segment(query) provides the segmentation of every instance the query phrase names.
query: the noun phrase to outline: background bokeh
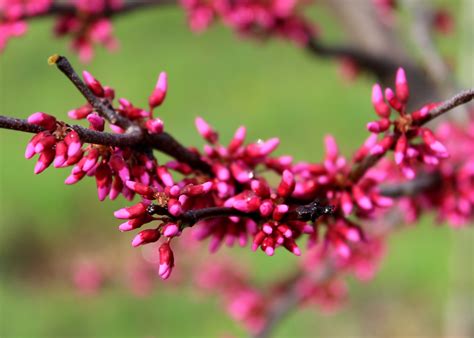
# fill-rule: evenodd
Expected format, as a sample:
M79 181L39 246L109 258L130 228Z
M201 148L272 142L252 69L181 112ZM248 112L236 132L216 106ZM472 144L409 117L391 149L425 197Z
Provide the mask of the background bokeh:
M24 118L36 111L44 111L66 120L66 111L82 104L83 99L62 74L45 62L52 53L67 54L78 70L87 69L103 83L114 87L119 97L125 97L138 105L145 105L159 72L166 69L169 76L169 96L158 112L165 122L165 128L185 144L199 146L203 143L194 128L194 116L201 115L218 129L223 140L228 140L239 125L247 125L249 140L279 136L282 142L278 154L293 154L296 160L319 160L322 154L322 137L327 133L334 133L346 155L366 137L365 123L373 117L370 101L371 78L361 77L352 85L339 78L337 64L316 59L290 44L280 41L272 41L262 44L240 40L222 26L216 26L199 37L187 29L182 11L174 8L160 8L137 12L115 21L116 34L121 42L121 49L112 55L100 49L90 65L81 65L62 40L52 39L50 19L35 21L26 37L11 42L0 61L0 113ZM137 297L127 286L122 267L133 258L140 259L142 252L129 246L132 235L119 233L112 211L128 203L124 200L99 202L96 196L94 180L87 179L75 186L64 186L63 181L70 171L50 169L36 177L33 173L34 162L24 160L23 152L30 135L0 130L0 337L214 337L227 333L245 337L245 331L228 318L215 299L194 293L192 280L173 287L174 281L154 280L151 293ZM463 270L462 288L473 291L472 250L458 251L473 244L472 230L455 231L444 225L438 226L429 215L419 224L393 234L380 272L370 284L350 281L350 302L339 312L330 316L320 314L309 308L293 314L277 328L276 337L380 336L403 337L414 336L433 337L442 336L449 318L449 309L459 287L459 271ZM223 249L207 259L215 259L232 251L263 282L275 276L284 276L298 259L283 251L270 258L241 249ZM113 271L113 278L95 295L83 295L73 286L72 275L76 261L97 260L106 271ZM323 10L319 9L312 14L324 28L326 37L337 39L341 34ZM458 56L459 42L455 37L441 41L443 51L455 60ZM178 263L186 253L176 252Z

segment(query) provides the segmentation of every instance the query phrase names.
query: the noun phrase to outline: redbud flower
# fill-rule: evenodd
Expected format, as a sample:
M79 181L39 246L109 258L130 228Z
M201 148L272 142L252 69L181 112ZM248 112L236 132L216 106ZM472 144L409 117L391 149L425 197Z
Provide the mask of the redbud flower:
M173 252L170 247L169 242L164 242L159 248L159 256L160 254L158 272L159 276L163 279L167 279L170 275L174 266L174 257Z
M159 75L156 85L152 93L149 98L149 104L151 112L154 108L155 108L162 104L166 96L167 92L167 75L165 72L161 72Z
M104 95L104 89L99 81L95 78L88 72L87 71L83 71L83 77L86 84L89 88L94 94L95 95L99 97L103 97Z
M160 232L156 229L147 229L138 233L134 238L132 242L132 246L136 247L141 245L150 243L155 242L160 238Z
M38 112L33 114L28 117L27 121L32 124L38 125L48 130L52 131L56 129L56 118L50 115L40 112Z
M411 180L415 175L414 165L416 161L435 166L438 164L440 159L446 158L448 154L445 147L439 142L431 131L425 127L421 127L421 124L428 115L430 109L434 108L434 104L427 105L418 110L408 114L406 106L409 98L409 89L405 72L401 67L397 71L395 83L395 92L388 87L385 91L385 99L379 85L373 86L372 101L375 111L381 118L377 121L369 122L366 127L370 132L378 134L384 133L384 135L369 151L370 155L381 156L390 150L394 150L395 162L399 167L404 176ZM400 117L390 120L391 109L397 110ZM420 137L424 144L415 143L416 137ZM363 149L365 155L367 153L367 149ZM393 125L393 131L389 130ZM360 153L358 159L360 162Z

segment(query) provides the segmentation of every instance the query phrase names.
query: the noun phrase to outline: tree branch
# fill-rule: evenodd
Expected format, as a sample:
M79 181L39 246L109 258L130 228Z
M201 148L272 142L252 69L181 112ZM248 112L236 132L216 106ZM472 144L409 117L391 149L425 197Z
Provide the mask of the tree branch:
M468 89L443 102L436 107L430 110L426 118L421 121L418 125L423 125L432 120L451 110L456 107L469 102L474 99L474 89ZM350 179L354 182L356 182L363 177L365 173L379 161L383 156L381 155L369 155L358 165L353 168L349 175ZM395 138L394 145L399 135L395 135L396 140Z
M178 216L172 216L167 209L153 204L148 207L147 212L151 215L163 215L174 219L183 221L186 225L191 226L200 221L210 218L226 217L231 216L245 217L253 219L256 221L262 220L262 216L257 212L252 212L248 213L229 207L210 207L206 208L189 210ZM314 222L318 218L324 215L328 215L333 213L334 207L321 205L317 199L309 204L297 206L288 212L281 221L297 220L302 221L310 221Z
M138 146L150 147L154 149L158 150L207 174L212 174L210 166L200 158L198 154L191 151L186 148L177 141L169 134L165 132L154 135L139 133L133 131L123 134L116 134L104 132L99 132L76 125L67 125L78 133L83 142L97 144L122 147L127 146L131 147ZM31 133L37 133L44 130L42 127L30 124L25 120L0 115L0 128L8 129Z
M112 17L123 14L127 14L132 12L136 10L143 9L148 7L172 5L178 4L176 0L133 0L124 3L123 6L119 7L115 9L108 7L104 13L100 13L100 16ZM23 20L25 19L29 20L42 17L47 17L57 15L72 15L78 13L77 7L70 3L65 3L62 1L54 1L50 6L47 11L38 14L30 15L25 15L19 18Z
M380 57L374 54L367 53L362 49L352 46L337 45L333 46L323 44L319 39L312 36L306 46L308 51L315 56L326 58L338 58L347 57L356 62L358 66L367 71L374 73L379 78L385 78L390 76L395 73L396 70L400 65L387 58Z
M435 108L430 111L429 115L423 123L430 121L451 110L456 107L469 102L474 99L474 88L466 90L443 102Z
M440 183L441 178L439 173L435 172L436 173L420 173L415 179L405 182L388 185L384 185L380 186L380 194L389 197L396 198L406 196L413 196L424 191L426 191L434 187Z
M130 120L122 116L115 111L108 100L97 97L86 85L75 71L66 57L57 55L53 55L48 59L48 63L55 64L60 71L68 78L100 115L106 119L111 123L124 129L133 128L139 130Z

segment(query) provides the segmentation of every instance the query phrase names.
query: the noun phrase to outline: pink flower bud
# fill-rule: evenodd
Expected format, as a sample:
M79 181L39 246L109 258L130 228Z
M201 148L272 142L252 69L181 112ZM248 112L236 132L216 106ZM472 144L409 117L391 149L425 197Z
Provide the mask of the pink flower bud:
M153 218L147 215L143 215L143 216L137 218L131 219L124 223L123 223L119 226L119 230L123 232L128 231L130 231L136 229L140 227L144 224L149 223L152 219Z
M105 124L105 120L100 116L96 113L92 113L87 116L87 120L89 121L90 125L90 129L98 131L103 131L104 129Z
M76 109L74 109L68 112L68 116L72 119L79 120L85 118L90 114L92 113L93 109L91 105L89 104L88 104Z
M174 181L171 175L168 171L166 167L162 166L158 166L160 167L157 167L156 172L158 176L165 185L170 187L174 185Z
M106 86L104 86L104 97L110 100L113 100L115 97L115 92L113 88Z
M68 132L65 138L64 137L64 141L68 147L68 154L67 152L68 157L72 157L79 153L81 150L82 145L79 136L76 131L72 130L72 131Z
M76 154L72 156L68 156L66 163L62 166L69 166L73 165L77 163L81 160L83 156L83 152L82 149L79 149L79 150Z
M278 226L278 231L283 234L284 237L288 238L292 237L293 233L291 229L286 224L282 224Z
M159 251L160 258L159 259L159 267L158 272L159 276L163 279L167 279L169 277L172 270L174 266L174 257L173 253L169 244L169 242L165 242L160 246Z
M245 139L246 135L246 128L242 126L236 130L236 131L233 138L230 143L228 147L228 152L232 154L233 153L239 148L241 147Z
M351 250L349 246L342 240L334 236L334 237L331 238L331 243L334 247L336 252L340 257L345 259L349 258L351 254Z
M68 147L64 141L60 141L56 143L55 157L54 162L54 166L55 168L59 168L63 166L66 163L67 159L67 151Z
M343 191L341 194L341 200L340 198L341 204L341 208L343 212L346 216L350 215L353 209L353 204L352 199L350 195L347 191Z
M385 132L390 126L390 120L386 119L382 119L378 121L373 121L368 123L367 126L368 131L372 132L373 133L378 133Z
M111 187L111 181L112 183L111 176L111 171L108 165L104 164L100 164L97 168L95 172L96 183L97 187L98 195L99 200L102 201L106 198L110 191Z
M252 251L256 251L258 247L262 244L264 239L266 238L267 234L264 232L263 231L259 231L254 237L252 247Z
M196 185L189 185L185 186L181 192L181 193L186 195L189 196L197 196L205 194L209 192L212 188L213 183L209 181L202 184Z
M294 240L291 238L286 238L283 244L286 249L292 253L297 256L299 256L301 255L301 251Z
M416 174L412 167L407 165L403 165L402 163L401 168L402 173L407 179L411 180L415 178Z
M262 231L269 235L272 234L273 230L273 226L270 223L266 222L268 223L264 223L262 227Z
M35 151L36 153L40 153L46 150L48 150L52 148L56 143L56 138L52 135L48 133L49 134L43 134L43 138L42 136L38 141L35 146Z
M448 152L446 148L441 142L436 139L432 131L426 128L422 128L421 130L422 134L421 135L424 142L432 151L440 155L441 156L446 157L448 156Z
M331 161L336 161L339 156L339 151L338 146L335 139L332 135L326 135L324 138L325 151L326 151L325 159Z
M112 200L115 200L122 191L126 191L124 188L123 183L120 177L119 176L115 176L112 183L109 194L109 198Z
M374 146L370 151L370 155L380 156L387 152L392 146L394 141L394 137L391 135L387 135Z
M277 190L278 195L282 197L286 197L290 196L293 191L295 187L295 181L294 176L292 172L288 170L285 170L282 175L282 178Z
M167 93L167 75L165 72L161 72L159 75L157 82L153 91L149 98L149 103L151 111L152 110L156 107L160 105L161 105L165 98Z
M270 200L264 200L261 204L259 208L259 210L260 214L264 217L267 217L271 215L273 211L273 202Z
M416 111L411 114L414 121L423 121L429 114L429 107L427 106L425 106L421 108L422 109Z
M52 131L56 129L56 118L50 115L40 112L38 112L31 115L27 118L28 123L40 126L48 130Z
M373 209L373 205L370 199L358 185L355 185L352 189L352 191L354 198L356 202L359 207L365 210L369 210Z
M28 159L32 158L36 153L35 150L36 145L39 141L41 139L46 135L50 133L46 131L43 131L33 136L27 145L25 152L25 158Z
M275 242L273 238L271 237L266 237L263 241L261 246L263 251L269 256L273 256L274 255L275 247Z
M183 210L182 209L181 203L177 200L172 198L168 200L168 210L170 213L172 215L176 217L182 214Z
M82 166L82 170L86 171L86 172L90 170L96 165L99 155L99 150L95 147L90 149L86 157L83 158L84 161Z
M38 174L45 170L53 161L55 156L55 151L51 149L47 149L41 153L37 162L34 169L34 174Z
M396 144L395 149L394 159L396 164L399 165L403 162L407 148L408 144L407 138L405 134L402 134L399 138Z
M224 165L220 163L214 163L212 167L213 171L217 177L220 181L228 181L230 178L230 174L231 176L229 169Z
M152 187L144 184L132 181L126 181L126 186L140 195L146 198L146 199L153 200L157 191Z
M405 106L396 96L392 89L388 88L386 88L385 92L385 96L391 107L393 108L399 112L401 112Z
M83 77L85 82L87 86L93 93L94 94L99 97L104 97L104 90L102 86L99 81L92 76L89 72L85 71L83 71Z
M289 209L288 205L282 204L276 206L273 212L273 214L272 216L274 220L279 221L283 218L283 216L287 213Z
M111 124L109 125L111 130L115 133L119 134L123 134L125 131L120 127L116 125Z
M400 68L397 70L395 83L396 87L396 95L399 101L400 101L405 104L408 100L409 96L409 89L407 81L405 72L403 68Z
M262 197L266 197L270 195L270 189L267 182L263 179L257 179L251 181L251 188L258 196Z
M147 204L141 202L129 207L120 209L114 212L114 216L119 219L131 219L140 217L146 214L146 212Z
M246 151L247 155L253 158L259 158L267 156L277 148L280 142L278 138L272 138L268 140L264 142L265 141L259 141L256 143L249 144L246 148Z
M158 230L156 229L147 229L140 232L136 235L132 241L132 246L135 247L145 244L146 244L158 241L159 237L160 239L160 234Z
M212 144L216 142L218 139L218 134L213 129L203 118L199 117L198 116L195 120L195 124L198 131L201 136L207 141Z
M233 205L234 208L240 211L248 213L257 211L259 208L261 203L260 198L255 195L249 195L244 193L244 194L236 196Z
M253 172L244 162L240 161L233 161L230 166L231 171L234 178L240 183L246 183L250 181L250 180L254 178L254 174Z
M158 118L154 118L156 119L150 119L146 121L145 125L148 131L152 134L158 134L162 133L164 128L164 124L162 120Z
M177 224L173 223L169 223L163 226L162 231L163 236L170 237L174 237L178 235L180 231L180 230Z
M86 174L85 172L79 172L81 173L73 174L69 175L66 179L64 183L67 185L71 185L76 183L82 179Z
M379 84L375 84L372 89L372 103L377 114L378 115L383 118L388 118L390 115L390 107L385 103L381 86Z
M119 176L123 182L126 182L130 180L130 171L127 164L124 159L122 155L117 154L113 154L109 160L109 164L111 168L115 173L119 175Z

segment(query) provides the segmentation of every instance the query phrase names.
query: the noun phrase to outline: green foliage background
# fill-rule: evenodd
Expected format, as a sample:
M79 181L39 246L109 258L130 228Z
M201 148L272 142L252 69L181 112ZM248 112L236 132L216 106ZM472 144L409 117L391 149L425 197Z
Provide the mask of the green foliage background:
M83 66L67 48L65 42L51 37L49 19L33 22L27 36L11 42L0 61L0 113L23 118L36 111L44 111L65 119L68 110L84 103L79 94L57 70L46 65L46 58L53 53L68 55L78 70L86 68L104 83L114 86L119 97L126 97L138 105L144 105L159 72L166 69L169 76L169 96L158 114L165 120L165 128L188 145L203 144L194 128L194 116L201 115L219 130L222 140L228 140L239 125L247 125L249 140L279 136L281 140L280 154L293 154L296 160L320 160L322 155L322 136L327 133L334 133L346 155L366 137L365 123L374 117L370 104L371 78L361 77L352 85L345 84L337 75L337 64L316 59L290 44L278 40L262 44L241 40L220 25L197 37L186 28L182 11L169 8L141 11L115 21L116 34L123 45L118 53L110 54L100 49L91 64ZM134 252L129 245L131 235L118 233L112 211L128 203L124 201L100 203L97 199L93 180L85 180L76 186L63 186L63 181L69 171L50 169L36 178L33 172L34 161L25 161L23 154L29 135L2 130L0 134L0 209L0 337L216 337L223 333L245 336L245 332L227 317L214 299L194 295L189 287L171 288L157 279L153 294L144 298L135 298L121 285L110 286L95 297L81 297L71 288L69 269L49 274L50 261L61 255L66 267L79 247L92 253L107 247L115 264ZM453 290L452 277L455 244L459 236L471 236L435 224L429 216L422 223L394 234L390 240L387 257L377 278L367 285L351 281L351 301L343 310L332 316L321 315L311 308L294 314L278 327L276 337L375 336L441 336L448 298ZM281 251L273 258L248 253L249 249L234 249L235 254L248 260L261 281L290 272L297 259ZM320 10L313 13L324 29L328 39L340 37L340 33L325 13ZM455 46L456 40L446 40L443 48Z

